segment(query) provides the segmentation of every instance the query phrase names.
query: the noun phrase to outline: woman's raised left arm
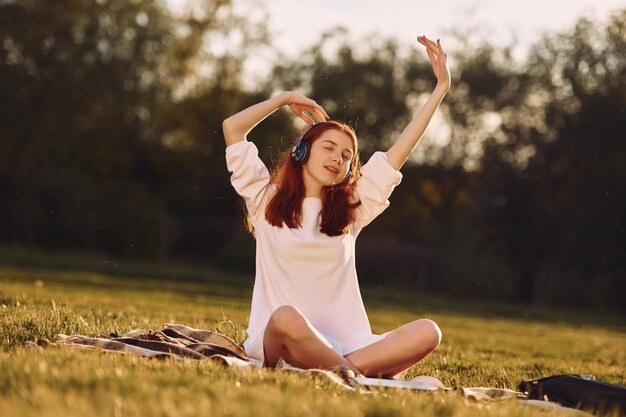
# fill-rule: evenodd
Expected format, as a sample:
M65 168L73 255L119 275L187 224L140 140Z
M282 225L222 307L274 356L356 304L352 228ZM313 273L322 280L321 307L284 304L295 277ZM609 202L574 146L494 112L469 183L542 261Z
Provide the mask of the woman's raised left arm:
M396 141L387 152L387 157L389 161L396 169L400 169L414 150L417 144L423 135L431 119L451 85L450 74L447 62L447 56L443 50L440 41L434 42L428 39L424 35L417 38L418 42L425 46L427 53L432 65L434 73L437 79L437 84L434 90L430 96L403 131Z

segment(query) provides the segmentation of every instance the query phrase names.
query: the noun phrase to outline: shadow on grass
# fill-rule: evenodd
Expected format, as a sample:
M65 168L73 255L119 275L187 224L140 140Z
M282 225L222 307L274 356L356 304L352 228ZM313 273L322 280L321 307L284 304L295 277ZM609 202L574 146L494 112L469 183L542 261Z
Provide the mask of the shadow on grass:
M79 286L90 289L113 290L121 288L146 292L161 292L166 291L185 296L209 296L250 301L254 277L250 275L225 272L211 267L188 264L163 264L121 260L98 255L67 253L55 253L21 249L0 250L0 265L13 269L0 275L0 279L31 283L40 279L42 283L73 287Z
M144 291L168 291L184 295L206 295L247 301L251 299L254 276L250 274L234 273L209 266L182 262L163 264L122 260L104 256L81 253L56 253L37 250L5 247L0 249L0 264L25 270L47 271L46 279L61 285L79 285L93 288L112 289L122 287ZM530 306L503 300L424 293L409 287L398 287L367 285L361 287L367 309L384 309L388 311L414 312L418 315L431 314L461 315L474 317L550 323L564 323L575 326L595 325L621 332L626 332L623 316L590 311L538 306ZM25 273L0 278L32 282L32 275ZM49 274L50 271L67 272L63 274Z
M490 319L504 319L524 322L553 323L566 324L576 327L591 325L598 326L620 332L626 332L626 324L623 317L616 313L615 315L587 310L578 310L548 306L534 306L501 299L456 296L447 294L424 293L412 288L383 286L362 287L363 297L367 308L383 308L388 311L396 309L400 312L413 311L417 314L440 314Z

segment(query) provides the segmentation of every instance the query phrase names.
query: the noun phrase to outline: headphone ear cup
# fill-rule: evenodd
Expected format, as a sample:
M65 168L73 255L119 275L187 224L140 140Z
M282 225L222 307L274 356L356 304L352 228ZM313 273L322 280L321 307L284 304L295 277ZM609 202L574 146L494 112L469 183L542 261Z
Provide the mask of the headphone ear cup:
M302 165L306 163L309 157L310 153L310 144L304 141L299 143L299 144L294 151L292 155L294 159L297 164Z

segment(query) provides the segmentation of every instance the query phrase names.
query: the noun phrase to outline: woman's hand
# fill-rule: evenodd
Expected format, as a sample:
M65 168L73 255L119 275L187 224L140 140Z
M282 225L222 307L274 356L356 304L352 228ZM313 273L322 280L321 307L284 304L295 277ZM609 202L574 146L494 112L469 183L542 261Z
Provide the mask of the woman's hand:
M283 93L285 102L293 113L310 125L329 119L329 117L325 110L318 104L314 101L300 94L289 91ZM310 113L316 120L310 119L312 118L305 113Z
M226 146L228 146L246 139L248 134L255 126L284 105L288 105L292 111L309 125L313 125L315 122L311 117L321 122L330 118L323 108L314 101L300 94L288 91L261 102L253 105L227 118L222 124Z
M443 51L439 38L436 43L423 36L418 36L417 41L426 47L427 53L432 65L433 70L438 82L438 86L440 86L447 92L451 85L450 72L447 63L447 54Z

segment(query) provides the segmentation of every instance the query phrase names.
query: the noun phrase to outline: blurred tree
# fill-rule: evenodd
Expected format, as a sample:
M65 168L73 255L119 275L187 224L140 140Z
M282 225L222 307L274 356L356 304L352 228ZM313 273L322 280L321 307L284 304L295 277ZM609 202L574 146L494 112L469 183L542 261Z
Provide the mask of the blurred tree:
M333 30L294 60L280 55L270 80L250 89L243 84L243 70L253 49L269 44L263 11L226 0L189 1L184 9L168 10L155 0L42 0L0 1L0 243L76 248L161 259L179 255L213 260L231 268L253 268L241 259L253 259L253 240L242 231L243 205L228 183L220 122L226 117L281 90L293 89L314 97L336 118L355 126L365 158L388 145L406 125L435 82L422 50L377 37L352 42L344 29ZM533 48L525 65L512 59L511 49L477 43L451 52L454 86L438 113L439 120L419 146L419 157L403 168L403 184L392 195L393 215L381 216L360 238L359 270L364 278L380 283L407 283L425 289L466 294L497 295L524 301L624 307L626 243L624 225L626 191L624 174L626 17L625 9L604 26L583 19L568 33L550 36ZM271 166L297 135L296 118L282 110L258 126L251 135L266 163Z
M173 14L154 0L42 1L0 1L0 196L0 240L9 243L42 244L55 247L76 246L128 254L166 254L169 244L168 219L177 202L213 189L207 167L207 145L238 97L227 97L211 96L213 109L196 108L195 121L208 117L210 125L190 142L172 121L188 106L189 95L217 87L237 90L241 82L241 64L250 48L267 40L263 19L251 20L237 12L231 1L218 0L189 3L189 7ZM212 114L202 114L202 110L213 110Z
M586 306L604 304L610 309L624 309L626 244L624 218L626 211L626 176L623 169L626 158L626 125L625 120L626 92L626 9L616 13L605 27L582 18L571 32L546 38L533 48L528 65L528 73L532 80L532 85L518 111L526 109L525 115L503 125L502 131L509 140L500 143L494 138L489 144L482 165L483 209L489 240L502 242L501 253L520 270L519 293L521 299L537 302L558 302Z

